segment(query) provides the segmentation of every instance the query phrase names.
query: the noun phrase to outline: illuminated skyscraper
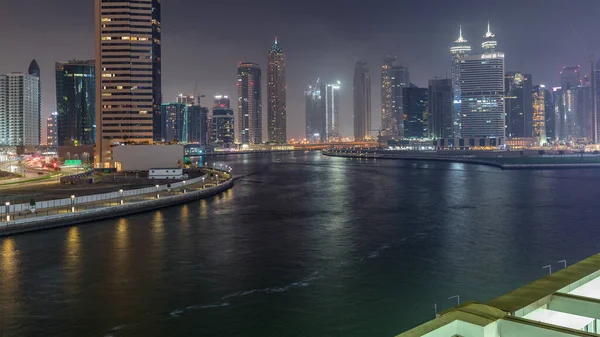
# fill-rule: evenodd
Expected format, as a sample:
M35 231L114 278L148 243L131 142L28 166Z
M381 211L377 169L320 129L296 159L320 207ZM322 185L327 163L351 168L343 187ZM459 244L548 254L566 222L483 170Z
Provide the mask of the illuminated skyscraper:
M230 109L230 100L228 96L218 95L217 94L214 98L214 102L213 107L216 108L221 108Z
M563 67L560 73L561 88L566 90L576 88L580 86L581 84L580 66L578 64L577 66Z
M160 115L162 119L161 124L161 141L166 142L187 142L188 116L188 104L180 103L172 102L174 103L168 103L162 104L161 109L162 110Z
M436 139L453 138L453 132L454 117L453 108L453 79L433 79L429 81L429 104L428 123L429 133L431 138Z
M334 141L339 140L340 135L339 130L340 101L340 90L341 84L339 80L334 84L326 84L324 87L324 101L326 121L325 129L326 131L326 141Z
M327 125L325 99L326 84L318 79L315 85L309 86L305 92L305 110L306 132L306 139L310 142L325 142L327 138L326 123Z
M494 53L496 50L497 46L497 42L494 34L491 32L489 20L488 22L486 35L485 33L484 37L484 41L482 44L482 48L484 49L485 53Z
M96 163L100 166L110 166L113 161L110 146L116 143L128 142L139 143L150 143L161 138L160 112L161 104L161 0L95 0L96 44L96 95L97 99L96 116Z
M529 74L524 74L517 72L508 72L505 76L505 98L506 120L506 136L510 138L519 137L533 137L533 117L532 86L532 76Z
M177 103L185 104L189 106L196 105L197 103L196 97L193 95L189 95L179 94L177 97Z
M591 61L592 71L591 79L592 93L592 103L594 131L593 143L600 143L600 59L593 57Z
M276 37L275 41L268 55L267 82L268 126L269 142L280 144L284 144L287 142L286 123L287 112L286 103L286 88L285 71L286 67L285 60L285 55L278 42Z
M460 26L458 39L454 43L450 50L452 55L452 83L454 95L453 104L454 113L453 120L453 132L456 137L460 136L460 103L461 99L460 80L460 62L471 53L471 48L467 42L469 42L463 38L462 31L462 26Z
M353 109L354 135L355 141L364 141L370 139L371 121L371 82L369 68L366 61L360 60L355 63L353 86Z
M408 70L409 69L401 65L394 65L391 70L392 104L392 137L398 139L404 138L404 133L405 129L404 124L406 116L406 112L404 110L404 101L405 89L411 87L410 75Z
M392 84L392 68L395 64L396 60L396 56L387 56L382 67L382 72L381 105L381 136L386 137L390 137L395 134L393 131L396 123L394 118L393 111Z
M428 88L408 87L410 88L404 88L403 101L403 110L406 116L404 123L404 138L411 139L420 139L428 137L429 133L428 128L428 111L429 97Z
M9 73L4 75L0 75L0 145L9 146L36 146L40 145L40 106L39 102L40 96L39 91L40 87L39 82L40 78L34 75L23 73Z
M556 136L558 141L567 142L574 141L581 136L579 130L577 120L578 92L577 88L566 89L559 87L554 89L554 100L556 112Z
M238 95L238 117L235 123L236 135L236 142L243 144L262 144L262 104L261 81L261 70L257 63L240 63L238 67L238 77L237 81Z
M38 110L37 108L38 114L38 138L41 142L41 71L39 66L36 60L34 59L33 59L30 64L30 65L28 69L28 74L36 77L39 79L38 84Z
M504 72L504 54L499 52L485 54L466 57L460 63L461 97L461 137L468 138L486 137L491 138L505 138L505 112L504 95L505 91Z
M63 146L94 145L96 138L96 79L95 60L81 61L74 60L67 62L57 62L55 66L56 90L56 100L58 116L58 145ZM115 119L114 123L118 123Z
M555 113L552 111L546 111L547 107L547 103L549 92L546 90L544 85L539 85L532 88L533 96L532 94L533 104L533 136L539 139L540 146L547 142L546 125L546 113Z

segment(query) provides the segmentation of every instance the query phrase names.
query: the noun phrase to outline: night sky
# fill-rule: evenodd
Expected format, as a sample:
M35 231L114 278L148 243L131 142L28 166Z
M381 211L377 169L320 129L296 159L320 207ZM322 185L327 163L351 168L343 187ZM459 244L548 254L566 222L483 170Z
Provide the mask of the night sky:
M372 75L373 127L378 128L380 124L380 65L387 54L396 55L401 63L409 67L413 84L425 87L429 78L450 76L450 59L449 48L457 36L459 23L463 25L464 36L471 44L475 52L479 51L488 18L499 43L498 50L506 52L506 70L532 73L534 84L558 85L558 72L563 66L581 64L585 73L589 72L589 55L600 50L600 0L511 0L493 1L419 0L358 1L320 0L266 0L258 1L236 0L163 0L163 101L173 101L178 93L194 93L197 84L200 92L208 97L218 93L236 98L236 67L239 61L257 62L263 70L263 83L266 76L266 58L274 36L278 36L281 45L287 55L288 137L304 137L304 88L319 78L342 81L341 133L345 136L352 136L352 85L353 65L356 59L363 58L369 63ZM48 114L55 110L54 61L94 58L94 23L93 0L1 0L0 5L0 73L26 71L31 59L36 58L42 70L43 125ZM266 104L262 110L266 117Z

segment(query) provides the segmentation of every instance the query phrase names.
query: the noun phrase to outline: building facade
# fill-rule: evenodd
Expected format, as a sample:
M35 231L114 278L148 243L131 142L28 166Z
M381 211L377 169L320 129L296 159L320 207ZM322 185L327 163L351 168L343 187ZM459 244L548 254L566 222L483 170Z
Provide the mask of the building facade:
M452 67L451 71L453 92L453 132L455 137L460 137L460 104L461 100L460 77L460 65L462 60L471 53L471 47L466 39L463 38L462 29L461 25L459 32L459 36L450 50L452 55Z
M187 104L172 102L174 103L166 103L161 105L161 115L160 113L161 121L161 134L160 141L169 143L174 142L176 143L181 142L187 142L188 118L188 108Z
M428 125L428 116L429 90L426 88L418 88L415 87L411 88L405 88L403 96L403 110L406 117L404 123L404 139L418 139L427 138L429 134Z
M40 77L24 73L9 73L4 75L0 75L0 145L9 146L40 146L40 115Z
M232 148L235 142L234 135L234 130L235 126L234 121L234 111L225 106L214 107L211 120L210 143L211 148Z
M411 87L410 76L408 68L400 65L394 65L391 71L392 97L392 138L400 139L404 138L404 124L406 116L404 109L404 97L405 89Z
M453 79L433 79L429 81L429 106L428 121L429 137L435 139L452 138L454 134L454 110L453 103L455 99L454 90L454 84Z
M578 105L578 88L566 89L559 87L554 89L554 102L556 111L555 124L557 140L563 142L571 142L582 136L578 121L577 111Z
M237 81L238 95L238 117L235 124L236 130L236 142L243 144L260 144L263 142L262 137L262 103L261 80L261 70L257 63L240 63L238 67L238 77Z
M38 138L41 142L42 137L41 136L41 71L39 66L36 60L34 59L33 59L30 64L28 70L28 74L36 77L39 79L38 84L38 115L39 115L37 119L39 121L38 124Z
M161 139L161 61L161 0L125 0L117 2L113 0L95 0L96 46L96 164L103 167L113 165L111 146L120 143L142 143L150 144Z
M381 89L381 127L380 134L384 137L391 137L397 133L393 131L396 124L393 113L392 84L392 69L395 65L396 61L396 56L387 56L384 60L382 67L382 71L381 80L382 84Z
M600 143L600 59L594 56L591 61L591 70L592 104L593 119L594 131L594 138L591 140L595 143Z
M287 143L287 128L286 85L285 72L286 66L285 59L285 55L276 38L274 43L268 55L267 82L267 101L268 107L267 111L268 119L268 124L269 142L277 144L283 144Z
M213 108L221 108L230 109L230 100L228 96L221 95L217 95L214 97Z
M539 85L532 88L533 120L533 136L539 140L539 144L542 145L547 142L546 121L546 110L547 106L546 101L548 98L549 92L546 90L544 85ZM552 111L548 113L554 113Z
M96 95L95 60L81 61L75 60L67 62L58 62L55 64L56 92L56 101L58 117L58 145L63 146L93 145L96 140ZM120 124L120 121L115 119L112 124Z
M315 85L310 85L305 92L305 114L306 130L305 135L308 142L325 142L327 138L326 125L326 114L324 94L326 89L326 84L318 79Z
M364 141L370 139L371 121L371 81L369 68L367 62L359 59L355 65L353 83L353 110L354 132L354 137L355 141Z
M461 138L475 138L479 137L500 138L505 137L505 113L504 96L505 90L504 83L504 54L499 52L485 54L466 57L461 61L460 68L461 92Z
M49 146L54 147L58 146L58 114L57 112L53 112L47 119L46 124L46 145Z
M326 133L326 141L339 141L340 139L339 126L340 122L340 96L341 82L337 81L336 83L332 84L327 84L320 90L324 91L324 100L326 123L325 127Z
M533 137L533 97L531 93L533 92L532 79L531 75L518 72L508 72L505 76L505 99L506 121L506 136L511 138Z
M209 146L210 136L210 122L209 109L198 105L192 105L187 107L187 117L184 123L184 133L183 142L198 144L205 146Z

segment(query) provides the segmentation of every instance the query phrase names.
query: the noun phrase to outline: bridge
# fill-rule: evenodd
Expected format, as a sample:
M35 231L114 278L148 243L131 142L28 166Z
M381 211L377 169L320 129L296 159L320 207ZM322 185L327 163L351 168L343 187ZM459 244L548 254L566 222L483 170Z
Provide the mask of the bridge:
M331 148L350 148L354 147L367 148L377 147L380 145L376 142L337 142L333 143L327 143L305 144L292 144L295 149L318 150L326 149Z
M468 302L439 314L437 318L399 335L396 337L443 337L463 336L476 337L513 337L518 336L539 337L600 336L600 253L587 259L552 274L486 303Z

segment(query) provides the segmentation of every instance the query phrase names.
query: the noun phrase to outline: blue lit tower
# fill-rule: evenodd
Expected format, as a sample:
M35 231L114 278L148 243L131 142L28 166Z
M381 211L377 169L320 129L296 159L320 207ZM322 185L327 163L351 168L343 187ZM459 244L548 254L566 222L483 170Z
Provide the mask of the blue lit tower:
M460 62L471 53L471 48L467 40L463 38L462 31L462 26L460 26L458 39L454 43L450 50L452 55L452 85L454 94L454 107L453 130L454 136L460 136L460 104L461 100L460 77Z

